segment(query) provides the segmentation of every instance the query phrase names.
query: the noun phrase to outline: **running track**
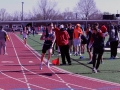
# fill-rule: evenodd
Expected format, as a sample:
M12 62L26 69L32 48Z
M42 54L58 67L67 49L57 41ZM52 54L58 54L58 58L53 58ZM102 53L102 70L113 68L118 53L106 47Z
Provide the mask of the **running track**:
M27 47L24 46L21 39L18 38L15 34L11 33L9 33L9 34L11 41L7 41L7 51L8 55L5 56L3 55L0 56L0 90L120 90L120 84L97 79L92 78L74 74L58 68L54 66L52 66L49 68L48 69L44 63L43 70L39 70L39 65L40 61L39 57L41 56L32 49L32 48L27 45Z

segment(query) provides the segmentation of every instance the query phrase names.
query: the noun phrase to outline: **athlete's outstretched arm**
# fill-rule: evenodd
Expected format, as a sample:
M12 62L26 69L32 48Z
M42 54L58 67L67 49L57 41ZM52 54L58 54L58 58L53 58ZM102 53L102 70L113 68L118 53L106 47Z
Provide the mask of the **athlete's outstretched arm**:
M45 36L45 32L43 32L40 38L40 40L46 40Z
M56 38L55 32L53 35L53 39L52 48L55 42Z

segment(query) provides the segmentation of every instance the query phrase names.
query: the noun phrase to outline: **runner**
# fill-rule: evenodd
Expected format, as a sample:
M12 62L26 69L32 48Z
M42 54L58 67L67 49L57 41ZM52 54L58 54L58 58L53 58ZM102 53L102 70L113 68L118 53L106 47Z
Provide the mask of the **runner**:
M24 27L23 33L23 37L25 48L27 43L27 39L28 31L26 29L26 27Z
M46 62L48 69L49 67L49 62L51 57L52 51L53 46L56 38L55 33L52 29L53 25L51 22L49 25L48 23L48 25L45 32L43 32L42 37L41 35L40 40L45 40L43 45L42 52L41 60L40 65L40 70L42 70L42 66L43 62L42 64L43 60L43 59L45 55L46 51L48 51L48 55L47 64Z

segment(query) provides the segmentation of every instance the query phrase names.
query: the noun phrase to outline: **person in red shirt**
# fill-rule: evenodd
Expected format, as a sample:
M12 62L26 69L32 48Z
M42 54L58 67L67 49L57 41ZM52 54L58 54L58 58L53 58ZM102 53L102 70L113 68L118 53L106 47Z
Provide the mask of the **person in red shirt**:
M53 32L54 30L56 38L57 40L58 33L60 29L59 30L59 25L57 26L58 25L54 25ZM54 48L55 46L56 50L59 48L56 42L56 40L53 46L53 56L54 54ZM60 53L59 50L58 53Z
M40 26L38 26L38 31L40 31Z
M71 65L71 63L69 51L69 39L70 37L67 31L66 30L65 28L64 30L64 25L60 25L60 31L58 32L59 36L58 34L56 39L57 41L57 45L59 46L62 60L62 65L66 65L65 57L66 57L68 64Z

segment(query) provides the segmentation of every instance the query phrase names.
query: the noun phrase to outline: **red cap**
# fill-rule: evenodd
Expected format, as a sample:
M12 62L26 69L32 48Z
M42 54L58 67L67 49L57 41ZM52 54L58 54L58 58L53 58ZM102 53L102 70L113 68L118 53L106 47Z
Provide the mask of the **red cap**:
M101 28L102 33L105 33L107 30L106 26L104 24Z

